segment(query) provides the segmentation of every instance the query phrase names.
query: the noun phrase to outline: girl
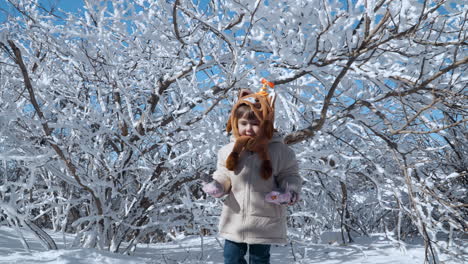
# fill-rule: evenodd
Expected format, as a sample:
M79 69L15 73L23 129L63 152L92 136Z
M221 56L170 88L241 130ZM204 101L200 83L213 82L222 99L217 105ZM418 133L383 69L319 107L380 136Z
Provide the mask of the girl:
M291 205L298 201L302 180L298 173L298 165L293 151L282 142L282 138L275 134L273 126L274 114L274 96L270 96L264 91L254 94L247 90L242 90L239 95L239 99L232 109L227 126L227 132L233 131L233 136L230 143L221 148L218 153L217 168L213 175L213 181L204 185L203 190L208 194L217 198L227 195L224 204L219 224L219 235L225 239L224 252L224 264L234 264L247 263L244 257L249 248L249 263L270 263L270 244L286 244L286 204Z

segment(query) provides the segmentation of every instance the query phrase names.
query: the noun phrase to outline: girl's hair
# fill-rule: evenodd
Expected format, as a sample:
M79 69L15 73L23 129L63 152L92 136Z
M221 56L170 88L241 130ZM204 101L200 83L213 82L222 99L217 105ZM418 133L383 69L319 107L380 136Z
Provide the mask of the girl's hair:
M236 109L235 116L237 120L242 118L246 118L248 120L257 120L257 118L254 112L248 105L244 104L243 104Z

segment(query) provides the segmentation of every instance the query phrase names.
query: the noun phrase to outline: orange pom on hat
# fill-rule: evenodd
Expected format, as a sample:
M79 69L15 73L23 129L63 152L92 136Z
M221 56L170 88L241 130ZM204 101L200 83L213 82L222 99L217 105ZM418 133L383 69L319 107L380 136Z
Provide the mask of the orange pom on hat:
M260 92L254 94L249 90L243 89L240 91L238 100L232 109L227 124L227 133L232 131L236 141L232 151L226 161L226 168L232 171L237 167L240 153L245 150L256 152L262 161L262 169L261 174L262 178L267 179L272 176L272 168L268 150L268 144L273 136L274 128L274 104L276 97L275 95L269 95L267 91L267 86L274 87L274 84L263 79L262 80L263 85ZM245 136L240 136L237 123L238 123L238 119L236 116L237 109L242 105L246 105L250 107L259 121L260 121L259 132L255 137Z

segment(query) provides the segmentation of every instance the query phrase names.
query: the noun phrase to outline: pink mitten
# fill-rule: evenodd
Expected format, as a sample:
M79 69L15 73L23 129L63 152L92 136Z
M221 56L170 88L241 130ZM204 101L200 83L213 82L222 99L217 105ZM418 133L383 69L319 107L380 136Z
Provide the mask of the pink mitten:
M280 205L286 205L284 204L292 205L296 203L300 198L299 194L293 191L288 191L284 193L276 191L272 191L265 196L265 200L268 202L273 203Z
M280 205L289 204L291 201L292 195L289 191L284 193L276 191L272 191L265 196L265 200L268 202L273 203Z
M202 189L205 193L213 197L218 198L224 195L224 189L222 185L220 183L215 180L214 180L209 183L204 183Z

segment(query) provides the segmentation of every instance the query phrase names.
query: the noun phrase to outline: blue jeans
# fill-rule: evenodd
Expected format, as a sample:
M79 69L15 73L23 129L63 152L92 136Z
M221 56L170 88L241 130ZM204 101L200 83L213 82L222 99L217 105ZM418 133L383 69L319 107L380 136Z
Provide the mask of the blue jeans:
M244 257L247 252L247 249L249 249L249 264L270 264L270 245L256 244L237 243L229 240L225 240L224 249L224 263L227 264L247 264L247 263Z

